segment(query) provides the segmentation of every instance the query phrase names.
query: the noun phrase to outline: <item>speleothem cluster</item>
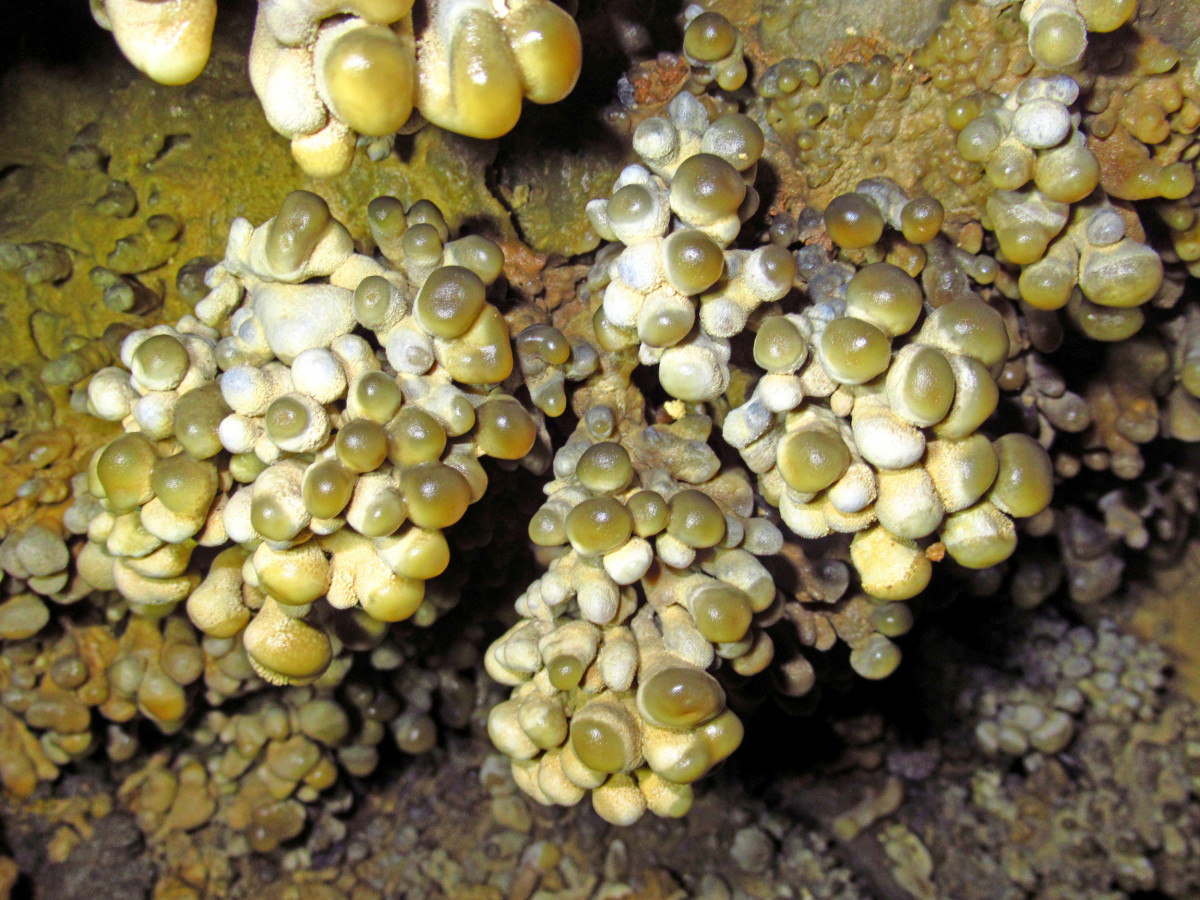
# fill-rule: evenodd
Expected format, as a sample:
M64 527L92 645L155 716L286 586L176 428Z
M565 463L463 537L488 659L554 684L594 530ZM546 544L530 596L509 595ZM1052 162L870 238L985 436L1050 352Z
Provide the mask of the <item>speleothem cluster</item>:
M414 0L265 0L259 4L249 59L251 80L270 125L291 142L293 156L305 174L330 177L349 168L358 141L390 148L390 139L401 130L415 130L427 121L451 131L479 138L496 138L514 128L524 99L543 104L560 101L573 89L581 68L581 37L572 17L549 0L519 0L515 3L491 4L474 0L430 0L418 7L419 32L414 27ZM155 80L172 86L197 78L208 60L216 11L216 0L91 0L96 22L110 30L129 61Z
M1186 468L1145 456L1160 437L1200 440L1200 320L1183 296L1183 274L1199 258L1194 173L1200 90L1171 54L1149 44L1134 66L1158 79L1138 97L1085 62L1132 13L1132 3L1027 2L956 8L915 60L933 73L926 82L878 54L825 71L810 59L762 65L750 96L747 39L722 15L693 6L683 14L686 87L632 130L633 163L586 210L602 245L578 294L551 311L509 292L502 248L481 236L453 236L433 204L380 197L366 210L371 242L358 246L316 194L295 192L266 224L237 220L193 312L175 323L110 333L53 364L58 384L94 371L78 403L123 430L77 475L62 534L38 524L12 531L0 547L11 596L0 608L8 786L23 794L96 746L94 711L105 723L108 756L130 759L140 718L170 735L187 725L204 695L203 749L140 770L123 790L147 830L187 826L217 809L259 851L295 837L339 771L368 774L387 729L406 753L433 744L432 677L420 676L393 623L430 624L458 601L471 552L487 540L454 528L515 464L552 476L526 534L544 573L525 588L482 665L513 693L488 714L488 731L523 790L542 803L590 802L610 822L687 812L695 783L740 744L739 700L770 685L783 704L813 694L841 652L864 678L889 676L938 564L985 594L1008 583L1019 604L1037 604L1063 583L1081 601L1111 594L1122 577L1121 550L1179 539L1198 504ZM269 119L309 174L332 175L348 166L358 136L379 142L423 119L480 138L510 130L524 98L551 103L569 91L579 71L579 34L569 15L543 0L508 6L430 1L415 32L412 3L263 3L251 53L251 77ZM206 59L213 3L93 2L135 64L163 82L193 78ZM979 735L989 750L1057 754L1073 737L1064 710L1008 704ZM5 245L0 262L34 280L62 276L71 259L50 244ZM891 171L888 154L923 130L949 138L911 180ZM757 193L759 161L774 153L808 189L782 199ZM50 636L51 605L84 602L117 622ZM475 693L442 673L452 727L467 720ZM122 253L168 253L179 223L154 216L148 242ZM51 503L66 480L59 471L22 489ZM1174 256L1141 223L1147 211L1165 224ZM1140 477L1150 466L1145 493L1088 474ZM831 152L848 136L866 149L851 161ZM1069 503L1049 507L1055 483L1076 489ZM377 670L400 673L380 691L367 686ZM1028 51L1001 38L1028 24ZM465 649L443 668L459 672L476 662ZM160 56L168 23L179 51ZM1020 531L1031 552L1010 563ZM282 686L270 700L255 679Z
M275 683L306 683L320 676L331 662L330 638L309 613L318 602L338 610L360 608L377 621L396 622L418 614L432 622L439 603L426 584L447 570L451 554L444 534L486 490L488 478L479 459L522 460L538 439L538 421L505 388L515 389L514 359L528 375L531 394L544 410L563 412L563 367L578 379L595 366L594 352L545 324L531 324L511 341L507 320L487 298L504 262L498 245L478 237L450 241L442 215L428 202L405 210L392 198L379 198L368 213L384 259L356 252L348 234L317 195L298 191L265 225L235 222L224 261L208 272L210 291L180 323L132 332L121 345L122 367L101 368L88 383L88 408L102 418L125 422L128 432L93 455L81 504L100 504L85 517L88 540L79 568L96 587L117 590L138 612L153 614L185 601L192 623L218 640L240 635L257 673ZM190 563L195 548L219 549L201 581Z
M776 507L792 533L805 540L850 533L849 554L865 593L847 601L858 628L843 628L854 668L868 678L886 677L900 661L894 638L912 623L898 605L926 587L933 566L921 541L940 528L941 546L963 565L984 569L1005 560L1016 544L1011 516L1034 516L1048 504L1053 480L1049 457L1031 437L1010 433L993 442L977 432L999 403L996 379L1009 355L1009 338L1001 314L971 292L928 310L919 284L900 267L882 261L856 271L812 245L793 254L786 237L753 250L728 249L759 205L752 183L764 142L760 126L736 112L711 120L701 100L684 92L671 101L669 116L645 119L632 138L643 163L624 169L608 200L593 201L588 212L599 234L617 243L599 253L588 287L599 299L592 322L597 344L622 367L656 365L670 424L623 429L629 414L589 401L580 426L556 456L548 500L529 527L534 544L556 549L550 571L517 601L523 620L488 651L489 673L517 689L489 718L493 741L513 758L518 783L542 802L576 803L590 788L595 809L612 821L633 821L644 809L677 816L692 802L688 785L736 747L742 732L718 682L704 672L719 660L740 679L754 676L776 660L775 643L765 629L798 603L777 593L773 575L758 559L783 551L784 537L770 519L753 514ZM881 241L886 221L917 244L933 240L941 226L941 209L928 201L909 202L896 185L881 180L835 200L825 212L825 230L840 247L858 251ZM711 422L701 406L727 394L739 374L745 403L724 411L722 435L758 477L757 493L745 472L722 466L708 444ZM783 680L796 696L812 689L811 670L796 656ZM762 371L731 362L739 341ZM849 586L846 578L828 599L836 603ZM738 341L748 326L758 335Z

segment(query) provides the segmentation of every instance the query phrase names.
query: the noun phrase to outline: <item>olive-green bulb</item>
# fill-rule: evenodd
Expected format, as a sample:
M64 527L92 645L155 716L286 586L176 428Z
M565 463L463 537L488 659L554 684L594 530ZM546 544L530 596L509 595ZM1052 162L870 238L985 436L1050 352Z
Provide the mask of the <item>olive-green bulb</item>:
M603 350L613 352L636 345L639 341L639 336L634 328L619 328L611 323L605 315L601 304L593 315L592 323L597 345Z
M370 472L379 467L387 459L389 446L387 436L382 425L369 419L358 419L347 423L338 430L335 440L335 451L340 462L349 470L356 473Z
M306 508L313 517L325 519L335 518L343 511L351 499L355 484L355 475L334 459L327 459L315 463L306 470L302 482L302 498Z
M401 243L406 262L420 266L430 266L435 265L441 261L443 252L443 242L436 227L427 223L419 223L408 228L401 239Z
M884 220L877 206L865 196L857 193L847 193L834 198L827 206L824 215L827 233L837 245L845 249L860 249L876 243L882 236Z
M726 710L700 727L700 733L704 736L709 752L710 760L713 765L729 757L741 744L745 731L741 721L733 711Z
M627 184L616 191L609 200L607 206L607 215L615 227L636 227L655 214L655 200L648 188L640 184Z
M616 493L622 491L633 479L635 473L629 454L621 445L614 442L602 442L590 446L581 456L576 466L576 476L584 487L599 493Z
M402 401L402 394L395 378L381 371L373 371L364 374L355 380L352 389L354 401L359 411L367 418L381 424L388 423L400 408Z
M923 308L923 293L915 279L902 269L889 263L874 263L861 268L846 284L846 310L849 315L869 321L893 336L905 334L914 326Z
M685 159L677 169L671 181L670 194L670 205L679 215L689 221L705 222L736 213L746 196L746 184L740 173L724 159L712 154L699 153Z
M738 36L738 31L722 14L709 11L696 16L688 25L684 34L684 52L694 59L703 62L713 62L723 59L732 53Z
M561 366L567 363L571 350L569 342L560 330L549 325L541 324L533 324L524 329L513 339L518 355L523 359L535 358L554 366Z
M266 255L268 263L273 270L280 273L291 272L305 263L332 220L332 216L326 202L316 194L306 191L294 191L286 197L278 213L269 223L266 240Z
M1036 186L1050 200L1062 203L1076 203L1087 197L1099 184L1101 172L1099 162L1093 153L1084 145L1069 143L1062 147L1038 153L1033 175Z
M388 458L395 465L403 467L439 459L446 445L448 435L440 422L420 407L411 404L402 407L397 415L386 426L389 449Z
M305 526L278 497L266 495L256 495L251 502L251 523L256 532L268 541L283 542L292 541Z
M890 638L902 636L910 631L914 622L914 618L912 610L906 602L889 602L875 608L871 613L871 623L875 630L884 636Z
M611 497L599 497L585 500L574 507L566 517L565 528L566 536L577 553L586 557L599 556L613 551L624 545L632 533L633 517L621 502Z
M1127 340L1140 331L1145 321L1145 314L1140 307L1121 307L1103 306L1092 302L1083 296L1082 292L1074 291L1071 295L1066 308L1069 318L1082 333L1092 340L1113 343Z
M445 242L449 236L448 226L442 213L438 206L428 199L418 199L408 210L407 217L410 228L420 225L428 225L436 230L441 240Z
M666 528L670 513L668 503L658 492L650 490L640 490L629 497L626 504L634 520L634 532L641 537L649 537L659 533Z
M983 501L967 509L947 516L942 525L939 535L949 554L956 562L965 567L979 569L986 568L999 564L1011 556L1017 544L1016 531L1011 519L989 502Z
M929 243L940 231L944 220L944 208L941 202L931 197L921 197L910 201L901 209L901 230L905 240L915 244Z
M102 452L97 462L96 473L108 503L117 514L131 511L149 500L152 495L151 480L152 470L159 457L152 443L141 432L133 432L121 436L110 442Z
M773 298L782 299L793 286L797 270L795 258L786 248L772 244L767 244L758 248L751 254L750 263L755 269L755 277L761 280L771 292Z
M851 457L844 440L830 428L809 428L788 433L779 443L776 454L776 464L779 472L789 487L802 494L811 494L824 490L841 478L848 468Z
M527 411L513 397L495 397L482 404L476 411L477 445L486 455L499 459L514 460L523 458L532 448L537 436L537 425Z
M135 377L148 389L158 391L172 390L182 381L188 370L190 361L187 351L179 339L169 334L157 334L141 342L132 355L132 367Z
M999 399L998 385L982 362L973 358L960 356L954 360L956 380L954 401L947 417L933 427L939 437L956 439L964 438L973 433L987 420L996 409Z
M229 471L236 482L244 484L252 484L257 478L268 466L252 450L244 453L231 454L229 460Z
M957 148L960 155L969 162L984 163L1004 138L1004 131L991 115L981 115L967 123L961 131L957 139Z
M1013 191L1022 187L1033 178L1036 159L1034 151L1015 140L1001 143L985 162L985 174L992 187L998 190Z
M756 335L753 347L753 352L755 363L768 372L789 372L799 367L807 357L807 345L803 335L793 322L783 316L769 316L763 320Z
M861 676L870 680L879 680L887 677L895 671L901 660L901 650L882 633L875 633L870 636L865 644L852 650L850 659L851 667Z
M668 281L674 289L685 295L697 295L711 287L720 279L724 271L724 254L721 248L703 232L693 229L679 229L666 238L662 251L663 268Z
M684 340L694 327L696 316L696 310L694 302L677 294L660 293L653 296L642 306L637 323L637 333L642 342L651 347L663 348L673 346Z
M184 393L177 402L174 415L174 436L184 450L195 459L207 459L221 452L223 448L218 433L219 424L231 411L220 391L218 383L214 381Z
M719 506L708 494L696 489L687 489L674 494L669 502L668 534L690 547L700 549L714 547L724 539L726 531L725 518Z
M367 537L383 537L393 534L405 521L407 514L411 513L412 508L395 488L389 486L373 493L364 505L360 515L355 519L360 533Z
M417 296L413 307L418 322L424 330L437 337L448 340L458 337L468 330L478 317L486 301L486 288L479 276L470 270L459 266L443 266L430 274Z
M354 315L359 324L369 329L378 329L386 323L391 305L393 286L388 280L377 274L364 278L355 289L353 300Z
M159 459L154 465L151 481L151 486L157 498L171 511L184 516L195 517L206 513L215 497L218 485L217 469L213 464L196 460L184 453L178 453L172 456Z
M750 598L741 590L726 584L716 584L704 588L689 600L689 608L698 629L705 638L714 643L732 643L742 640L749 628L753 614Z
M414 709L407 711L392 721L390 727L398 749L407 754L418 755L431 751L437 744L438 729L436 723L428 714L422 713Z
M486 285L491 285L502 273L505 260L503 250L493 241L479 235L469 235L451 243L446 249L452 263L463 266L475 272Z
M921 427L932 425L944 419L951 407L955 391L954 371L943 353L933 348L918 345L912 353L908 354L903 367L892 366L898 375L893 388L891 372L889 375L889 398L893 398L897 413Z
M702 670L685 666L669 666L654 673L640 684L637 696L638 709L644 717L659 727L675 729L690 729L701 725L717 716L725 707L725 693L715 678Z
M984 434L976 433L964 438L952 440L935 440L927 443L926 466L947 509L953 513L976 503L993 485L998 471L997 455L991 442Z
M564 654L552 658L547 664L548 677L552 686L557 690L568 691L578 686L583 676L584 668L580 660L573 656Z
M408 227L402 203L397 198L389 196L381 196L370 200L367 209L367 221L376 243L382 246L390 244L402 237Z
M921 333L925 334L927 328L932 342L947 350L974 358L993 372L1006 361L1009 350L1009 336L1000 313L978 297L968 296L953 301L935 310L926 321Z
M1087 30L1083 19L1070 9L1050 11L1036 21L1028 39L1030 53L1039 64L1048 69L1061 69L1073 64L1082 56L1087 44Z
M307 408L296 396L284 395L271 402L266 411L264 419L267 434L274 441L285 441L296 438L308 427L310 419Z
M460 520L470 503L471 491L468 481L457 469L438 462L429 462L407 469L402 478L402 489L409 517L419 527L430 529L446 528Z
M840 383L853 385L862 384L874 378L886 370L891 358L890 338L877 327L869 322L850 316L842 316L827 323L818 341L818 348L822 365L830 376Z
M1050 256L1024 267L1018 279L1018 287L1022 300L1035 309L1051 311L1066 306L1076 285L1077 273L1075 267L1054 256Z
M548 547L560 546L566 542L565 519L557 509L543 507L532 516L527 530L531 541L537 546Z
M575 754L584 765L598 772L613 774L626 771L637 762L636 729L624 707L606 703L591 703L578 712L570 723L570 742Z
M1034 438L1018 433L1009 433L994 441L998 462L998 472L988 498L1000 509L1015 517L1023 518L1035 515L1047 507L1052 499L1054 479L1053 465L1045 449Z
M969 123L981 115L984 109L978 94L971 94L954 100L948 104L946 110L947 124L956 131L960 131Z

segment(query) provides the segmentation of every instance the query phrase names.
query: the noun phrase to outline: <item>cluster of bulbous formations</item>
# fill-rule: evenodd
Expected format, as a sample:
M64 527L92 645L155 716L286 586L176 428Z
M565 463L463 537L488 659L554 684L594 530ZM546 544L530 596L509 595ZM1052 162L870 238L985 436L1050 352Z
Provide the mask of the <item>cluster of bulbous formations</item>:
M59 765L90 749L89 705L118 723L142 714L170 734L186 721L189 687L203 680L210 705L247 693L255 676L294 693L231 717L214 710L203 728L227 783L253 768L264 807L230 812L266 849L303 827L296 803L329 787L335 766L364 773L387 727L403 749L430 745L429 689L405 683L381 698L347 676L358 653L376 670L408 671L391 623L429 624L458 600L468 538L454 529L503 469L552 474L526 535L545 571L516 600L517 621L486 650L483 666L513 693L489 712L488 730L523 790L542 803L590 802L613 823L688 811L693 783L736 749L744 734L734 703L742 689L803 697L843 650L863 678L889 676L937 564L995 590L1010 573L1019 602L1039 602L1069 573L1071 593L1093 597L1115 588L1112 541L1142 546L1195 509L1195 485L1164 467L1144 501L1077 486L1076 507L1049 507L1054 487L1089 469L1128 478L1143 473L1139 447L1161 436L1200 441L1200 316L1184 301L1179 265L1200 259L1190 133L1200 126L1200 92L1190 74L1155 83L1165 132L1085 65L1134 11L1130 2L1031 0L962 6L919 53L933 76L920 84L882 55L823 73L816 62L790 59L764 68L745 109L748 41L723 16L692 6L683 15L687 87L632 132L638 158L586 212L603 244L577 294L551 312L508 292L501 247L479 236L453 237L435 206L380 197L367 208L372 247L358 247L318 196L297 191L266 224L237 220L192 316L130 333L86 386L86 409L125 431L93 454L63 524L82 541L30 529L0 544L0 564L25 590L0 608L0 629L9 641L34 637L50 618L44 601L71 603L90 590L131 623L121 644L104 630L74 632L49 654L9 653L20 701L0 712L42 733ZM269 118L309 173L331 174L348 166L357 135L377 140L409 126L414 107L432 123L485 138L511 129L524 97L550 103L569 91L579 70L579 35L571 18L546 0L499 5L429 0L416 33L411 2L260 2L251 76ZM93 2L136 65L168 83L195 76L208 53L212 0ZM882 175L891 141L916 140L896 111L915 100L914 126L954 159L902 186ZM759 160L801 158L815 205L758 196ZM205 773L186 760L130 785L131 797L156 778L178 799L204 793ZM1152 202L1175 246L1175 259L1152 247L1132 200ZM326 701L336 685L370 715L356 734ZM144 801L148 821L186 817L190 802ZM866 147L852 162L827 152L836 128ZM1140 167L1112 166L1123 133L1147 156ZM1165 77L1179 57L1149 52L1136 64ZM109 732L109 756L131 753L127 729ZM1021 530L1031 541L1030 564L1009 563ZM25 790L49 769L0 775ZM1051 566L1037 540L1054 536L1062 546ZM193 54L160 52L167 34ZM949 183L945 203L922 188Z
M581 68L581 37L572 17L549 0L528 0L499 4L468 0L429 0L418 9L419 33L414 27L414 0L263 0L259 5L250 54L250 78L271 127L290 140L295 161L308 174L326 178L349 168L359 138L369 143L430 122L451 131L479 138L495 138L511 130L519 118L523 99L542 104L558 102L573 89ZM160 83L175 85L192 81L203 69L209 57L217 0L94 0L91 5L96 21L112 31L122 51L136 67Z
M677 402L711 402L730 388L731 342L753 321L753 357L760 374L749 397L726 414L721 432L759 478L759 491L797 536L816 539L836 531L857 535L851 551L865 588L877 597L906 600L924 589L931 564L914 542L942 529L942 542L957 561L972 568L992 566L1010 556L1017 538L1009 516L1028 517L1048 504L1053 480L1049 459L1033 439L1009 434L994 445L976 432L997 408L997 379L1009 355L1009 336L1000 313L970 291L928 311L919 283L898 265L880 261L857 269L837 265L811 247L794 254L780 243L768 243L752 251L726 249L759 202L750 182L763 145L762 131L744 114L728 114L709 124L702 104L688 93L672 101L670 118L649 118L633 136L645 164L624 170L610 199L588 205L597 230L624 247L603 262L607 278L596 337L607 351L635 345L641 364L657 364L660 384ZM879 178L831 201L823 218L827 234L841 248L858 251L879 243L888 225L916 248L936 238L942 223L941 205L927 197L910 201L895 184ZM785 302L798 276L808 282L808 305L796 309Z
M1144 503L1133 490L1093 486L1088 500L1029 519L1027 532L1057 537L1057 548L1022 555L1013 587L1034 603L1063 583L1081 601L1109 595L1121 581L1121 547L1145 548L1148 532L1177 541L1192 489L1183 467L1143 450L1162 437L1195 441L1200 410L1188 374L1196 315L1183 300L1184 282L1200 258L1195 193L1196 130L1200 129L1200 88L1194 63L1134 17L1133 3L957 3L929 40L905 62L885 55L865 56L829 69L810 59L766 60L750 110L770 131L768 140L795 164L781 176L820 209L885 173L903 170L910 192L938 198L945 213L942 234L924 244L892 240L884 257L919 279L929 304L942 306L948 285L965 276L983 286L1009 326L1012 349L998 381L1003 390L1020 391L1025 429L1050 450L1057 479L1106 470L1124 479L1153 478L1155 486ZM1079 336L1104 343L1096 366L1080 364ZM792 239L808 230L802 217L777 217L774 230ZM789 23L786 16L765 20L757 32L767 44Z
M494 242L470 237L450 242L444 220L432 204L418 203L406 212L390 197L374 201L370 214L384 260L356 252L349 235L316 194L290 194L278 215L257 228L240 219L233 227L225 257L207 276L211 291L184 320L131 333L121 345L121 367L101 368L87 386L89 407L98 417L125 423L128 432L95 454L87 474L88 495L103 508L87 518L88 545L78 560L81 573L98 588L116 589L141 613L164 610L185 600L191 621L206 635L225 639L240 634L257 673L274 683L303 683L317 678L331 662L330 637L307 615L318 601L338 609L359 607L374 619L392 623L435 608L425 586L449 566L449 547L444 534L487 489L481 457L515 461L529 454L538 436L538 422L503 388L514 373L514 362L556 384L541 405L562 412L562 367L578 377L595 364L594 354L546 324L532 324L511 342L508 324L487 294L500 275L504 257ZM221 549L200 582L189 563L196 548Z

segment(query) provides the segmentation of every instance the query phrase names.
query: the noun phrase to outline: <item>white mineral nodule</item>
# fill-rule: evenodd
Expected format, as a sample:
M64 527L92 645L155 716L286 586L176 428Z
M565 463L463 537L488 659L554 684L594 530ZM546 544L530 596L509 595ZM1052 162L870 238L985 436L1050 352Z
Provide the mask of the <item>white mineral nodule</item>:
M254 288L254 310L260 321L271 351L280 359L289 364L305 350L328 347L335 339L352 331L356 324L353 314L353 292L327 284L309 284L297 285L265 283Z

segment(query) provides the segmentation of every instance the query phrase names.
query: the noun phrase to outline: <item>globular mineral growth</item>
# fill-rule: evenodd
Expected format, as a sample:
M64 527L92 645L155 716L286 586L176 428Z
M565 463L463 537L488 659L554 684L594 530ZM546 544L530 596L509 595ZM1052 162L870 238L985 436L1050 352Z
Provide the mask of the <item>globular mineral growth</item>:
M249 57L250 78L271 127L290 140L293 157L305 174L328 178L348 170L358 141L376 142L370 153L386 152L396 131L416 129L427 121L453 132L479 138L496 138L511 130L519 118L523 99L542 104L558 102L574 88L582 61L581 37L572 17L549 0L526 0L494 7L461 0L431 0L415 9L413 0L307 2L302 0L268 0L259 6ZM111 32L130 63L161 84L176 85L193 81L207 64L216 14L216 0L95 0L90 5L97 23Z
M856 783L844 794L812 772L802 791L781 793L825 838L766 815L741 816L723 847L747 878L825 867L816 896L866 894L829 860L827 838L892 895L966 894L973 876L1018 890L1092 882L1185 895L1196 879L1184 857L1195 826L1184 751L1152 750L1161 793L1139 799L1136 838L1081 821L1088 801L1064 788L1075 759L1116 810L1133 786L1103 769L1112 747L1192 740L1194 710L1164 693L1166 658L1081 608L1078 628L1037 610L996 673L962 675L951 692L972 750L886 749L887 727L842 710L839 695L937 662L918 621L958 594L1105 604L1137 561L1178 553L1198 508L1190 444L1200 439L1194 192L1200 105L1193 60L1164 42L1128 3L1026 2L957 4L914 52L861 36L826 60L778 58L780 14L742 23L695 4L679 16L682 55L643 61L621 85L608 123L629 134L630 161L585 209L600 248L566 266L523 245L489 184L515 209L536 193L489 170L496 147L409 123L414 102L428 120L484 137L510 128L522 99L554 101L575 82L581 45L574 21L555 5L515 4L502 10L459 4L260 5L250 73L269 119L309 174L332 175L349 166L357 132L382 167L440 164L429 189L357 202L332 190L279 192L273 215L230 217L224 255L203 259L189 217L133 178L113 179L95 131L80 130L69 154L97 186L90 215L139 225L88 257L87 275L104 311L76 334L54 316L29 317L41 360L15 370L6 422L22 435L2 460L24 479L4 504L0 780L23 797L100 750L123 774L119 803L154 840L183 847L186 833L226 834L233 856L280 853L298 869L346 844L353 783L394 755L428 753L449 730L471 726L500 750L481 765L494 820L518 835L535 829L524 794L543 806L582 804L617 826L706 809L696 783L735 753L746 734L829 699ZM13 231L0 262L34 299L77 282L85 256L63 242ZM178 77L135 46L155 30L131 14L179 14L199 61L207 5L94 4L134 63L165 80ZM562 848L533 840L494 889L527 895L561 868ZM1077 868L1061 876L1022 812L1040 793ZM918 821L931 809L968 828L983 852L976 867L949 863L960 832L938 839ZM449 203L454 160L481 176ZM66 406L112 430L65 432ZM528 45L539 29L550 35L552 66ZM592 247L577 218L559 246ZM714 871L685 885L723 897ZM369 158L334 185L364 184ZM496 57L522 62L499 81ZM175 265L174 291L154 281Z
M511 394L522 374L537 409L552 416L565 412L564 375L580 380L595 367L595 351L544 323L528 325L511 343L507 319L486 298L504 267L501 248L482 237L453 240L438 209L424 200L405 211L396 198L378 197L367 211L383 260L355 252L349 235L316 194L295 192L276 216L256 229L243 219L234 223L225 259L205 276L210 291L180 323L132 332L120 346L122 367L101 368L88 383L87 408L102 419L124 421L129 432L94 453L79 504L101 506L86 517L88 571L97 587L116 588L139 613L156 614L186 600L191 622L214 639L241 638L258 675L276 684L309 683L331 664L330 637L309 611L323 597L333 609L360 608L379 621L434 620L438 609L425 587L451 563L444 530L455 524L488 487L481 456L514 462L528 456L538 439L539 423ZM222 549L201 583L189 563L196 547Z

